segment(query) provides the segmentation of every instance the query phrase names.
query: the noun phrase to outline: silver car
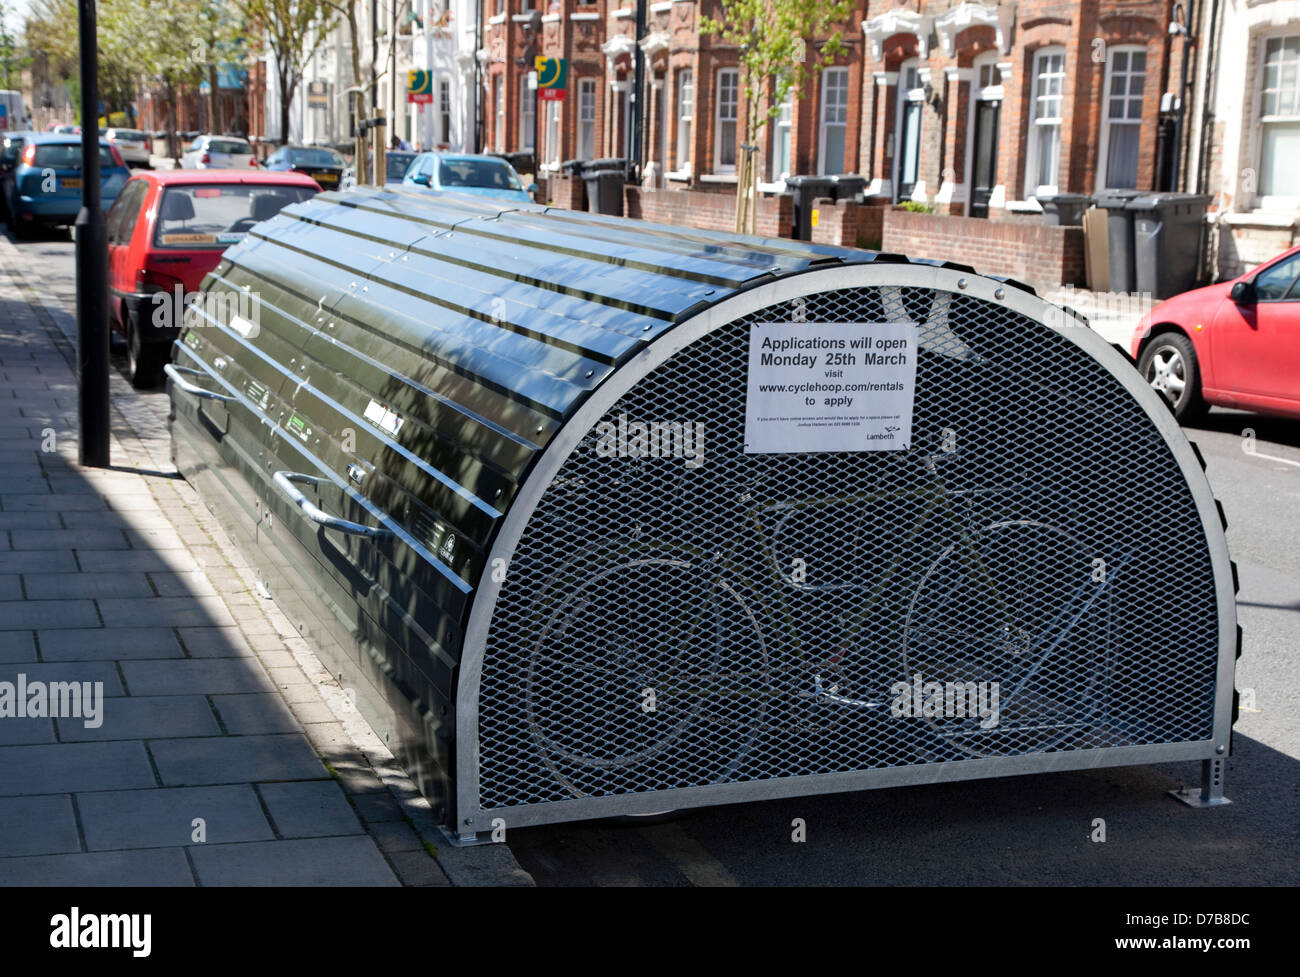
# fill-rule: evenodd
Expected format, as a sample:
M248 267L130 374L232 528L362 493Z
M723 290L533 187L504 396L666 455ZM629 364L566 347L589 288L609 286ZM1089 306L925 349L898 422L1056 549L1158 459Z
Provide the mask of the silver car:
M116 147L128 166L150 167L150 151L151 139L149 135L139 130L122 128L110 128L104 133L110 144Z
M258 166L252 146L245 140L235 137L200 135L190 145L182 156L181 169L241 169Z

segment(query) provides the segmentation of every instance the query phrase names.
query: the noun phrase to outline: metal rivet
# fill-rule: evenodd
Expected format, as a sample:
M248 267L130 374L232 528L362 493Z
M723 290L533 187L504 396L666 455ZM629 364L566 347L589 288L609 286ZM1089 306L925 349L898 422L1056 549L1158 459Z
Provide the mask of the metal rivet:
M957 281L957 287L963 290L967 288L969 282L964 278L962 278Z
M997 287L994 292L994 297L999 300L1003 299L1005 296L1005 291L1002 287Z
M1216 753L1221 754L1226 753L1226 747L1222 745L1216 746Z
M540 434L543 430L543 426L538 426L536 430L536 433Z
M586 378L590 378L594 375L594 371L589 369L586 373Z
M643 327L643 331L648 331L651 329L651 325L648 324Z

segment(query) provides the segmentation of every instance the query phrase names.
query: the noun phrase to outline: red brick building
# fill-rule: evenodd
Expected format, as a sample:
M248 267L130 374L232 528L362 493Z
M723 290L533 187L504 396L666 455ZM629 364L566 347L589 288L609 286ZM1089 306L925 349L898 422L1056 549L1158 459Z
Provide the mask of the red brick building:
M1176 87L1182 37L1169 32L1173 0L1025 0L983 4L952 0L858 0L842 30L847 50L832 66L813 74L761 135L763 189L778 190L784 174L858 172L870 180L870 192L890 201L917 199L948 213L995 217L1017 209L1037 209L1033 198L1056 192L1091 192L1108 187L1154 188L1161 174L1162 95ZM631 155L630 109L634 95L635 3L628 0L545 0L486 0L483 29L483 123L488 148L505 152L531 148L538 130L545 171L568 159ZM726 190L734 181L737 133L744 112L734 49L699 32L700 14L720 16L715 0L663 0L648 4L646 29L639 43L645 57L644 173L648 187ZM567 101L543 104L540 120L526 77L537 53L569 60Z

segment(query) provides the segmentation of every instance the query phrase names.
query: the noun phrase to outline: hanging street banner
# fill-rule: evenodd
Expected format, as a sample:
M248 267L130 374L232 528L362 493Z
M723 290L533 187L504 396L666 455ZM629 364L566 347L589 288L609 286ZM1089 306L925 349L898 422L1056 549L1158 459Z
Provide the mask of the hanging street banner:
M433 100L432 72L425 70L409 70L408 75L408 92L407 99L408 103L421 104L431 104Z
M567 82L567 59L538 56L535 59L535 67L537 74L537 88L540 101L564 101L566 96Z

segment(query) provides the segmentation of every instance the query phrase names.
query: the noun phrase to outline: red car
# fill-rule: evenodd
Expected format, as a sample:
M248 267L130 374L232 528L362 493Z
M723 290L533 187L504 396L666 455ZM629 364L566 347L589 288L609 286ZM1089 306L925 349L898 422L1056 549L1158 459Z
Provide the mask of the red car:
M109 274L109 315L111 328L127 338L130 380L137 389L158 384L183 318L186 299L197 293L205 276L217 266L225 248L243 239L253 225L276 215L284 206L310 198L320 189L313 179L302 174L217 170L141 171L123 186L106 218Z
M1298 245L1237 279L1186 292L1161 303L1140 320L1132 340L1132 352L1142 376L1165 399L1180 422L1192 422L1205 414L1211 404L1300 419L1300 249Z

